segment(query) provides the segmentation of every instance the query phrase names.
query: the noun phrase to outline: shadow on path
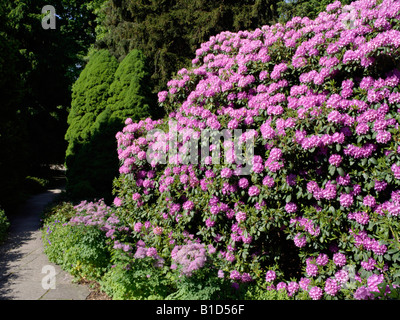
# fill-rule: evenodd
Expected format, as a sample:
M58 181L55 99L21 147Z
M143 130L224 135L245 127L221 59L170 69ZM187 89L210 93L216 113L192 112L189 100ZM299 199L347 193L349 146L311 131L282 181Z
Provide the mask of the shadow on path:
M54 200L57 194L61 193L63 189L51 189L46 192L31 197L10 219L11 224L7 240L0 247L0 300L85 300L90 290L85 286L71 283L72 277L67 273L61 270L57 265L50 263L43 251L43 246L41 238L40 221L41 214L47 204ZM53 266L55 271L56 283L56 288L52 289L42 285L42 281L46 274L42 272L44 266Z

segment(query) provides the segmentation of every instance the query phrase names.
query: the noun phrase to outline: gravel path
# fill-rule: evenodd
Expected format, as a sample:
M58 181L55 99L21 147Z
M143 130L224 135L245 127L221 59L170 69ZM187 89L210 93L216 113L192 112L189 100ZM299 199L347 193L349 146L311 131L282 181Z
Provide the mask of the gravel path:
M22 206L18 213L10 218L11 225L8 239L0 247L0 300L84 300L90 295L90 289L86 286L72 283L72 276L60 269L60 267L50 262L44 253L41 239L40 222L40 215L47 204L53 200L56 195L62 191L61 189L51 189L44 193L33 196Z

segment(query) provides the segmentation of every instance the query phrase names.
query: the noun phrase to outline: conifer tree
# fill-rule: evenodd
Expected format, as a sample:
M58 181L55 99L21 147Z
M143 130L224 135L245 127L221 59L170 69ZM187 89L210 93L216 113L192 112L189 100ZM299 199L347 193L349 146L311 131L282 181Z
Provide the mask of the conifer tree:
M69 142L66 157L68 184L67 189L73 197L98 198L110 198L113 179L118 175L118 167L117 146L115 134L122 129L127 118L131 118L136 121L156 114L156 110L150 98L149 83L149 75L146 68L146 58L139 50L133 50L118 64L115 58L106 50L100 50L91 57L88 64L73 87L73 101L68 120L69 126L66 137Z
M92 181L92 177L95 173L89 170L94 154L90 152L94 131L94 125L99 114L105 110L110 86L113 81L115 72L118 66L117 60L106 50L100 50L91 56L88 63L73 86L72 91L72 103L70 112L68 116L68 129L65 137L68 142L68 147L66 152L67 182L67 190L73 195L83 195L89 197L95 195L95 187Z
M114 80L110 87L109 94L109 98L107 102L107 109L109 109L110 115L110 120L120 122L121 128L124 122L128 117L135 121L142 119L156 113L155 105L150 98L149 75L146 64L146 59L141 51L134 49L123 59L115 73Z

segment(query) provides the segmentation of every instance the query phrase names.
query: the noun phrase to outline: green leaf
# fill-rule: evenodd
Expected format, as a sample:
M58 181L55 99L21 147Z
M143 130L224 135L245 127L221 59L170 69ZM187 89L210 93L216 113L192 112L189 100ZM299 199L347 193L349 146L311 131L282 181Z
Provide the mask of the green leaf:
M337 170L340 176L344 177L345 175L345 170L344 172L343 168L339 167Z
M388 254L392 254L399 251L399 249L397 248L392 248L387 251Z

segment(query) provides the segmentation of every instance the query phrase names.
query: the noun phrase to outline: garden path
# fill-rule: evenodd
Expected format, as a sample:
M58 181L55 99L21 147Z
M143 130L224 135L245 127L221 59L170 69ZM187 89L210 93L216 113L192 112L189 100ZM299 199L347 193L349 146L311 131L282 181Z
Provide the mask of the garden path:
M55 188L43 193L32 196L19 210L18 213L10 218L11 225L8 238L0 247L0 300L84 300L90 295L90 289L85 285L72 283L72 276L60 269L60 267L50 262L44 252L41 238L40 223L40 215L46 205L54 199L56 195L62 192L62 188Z

